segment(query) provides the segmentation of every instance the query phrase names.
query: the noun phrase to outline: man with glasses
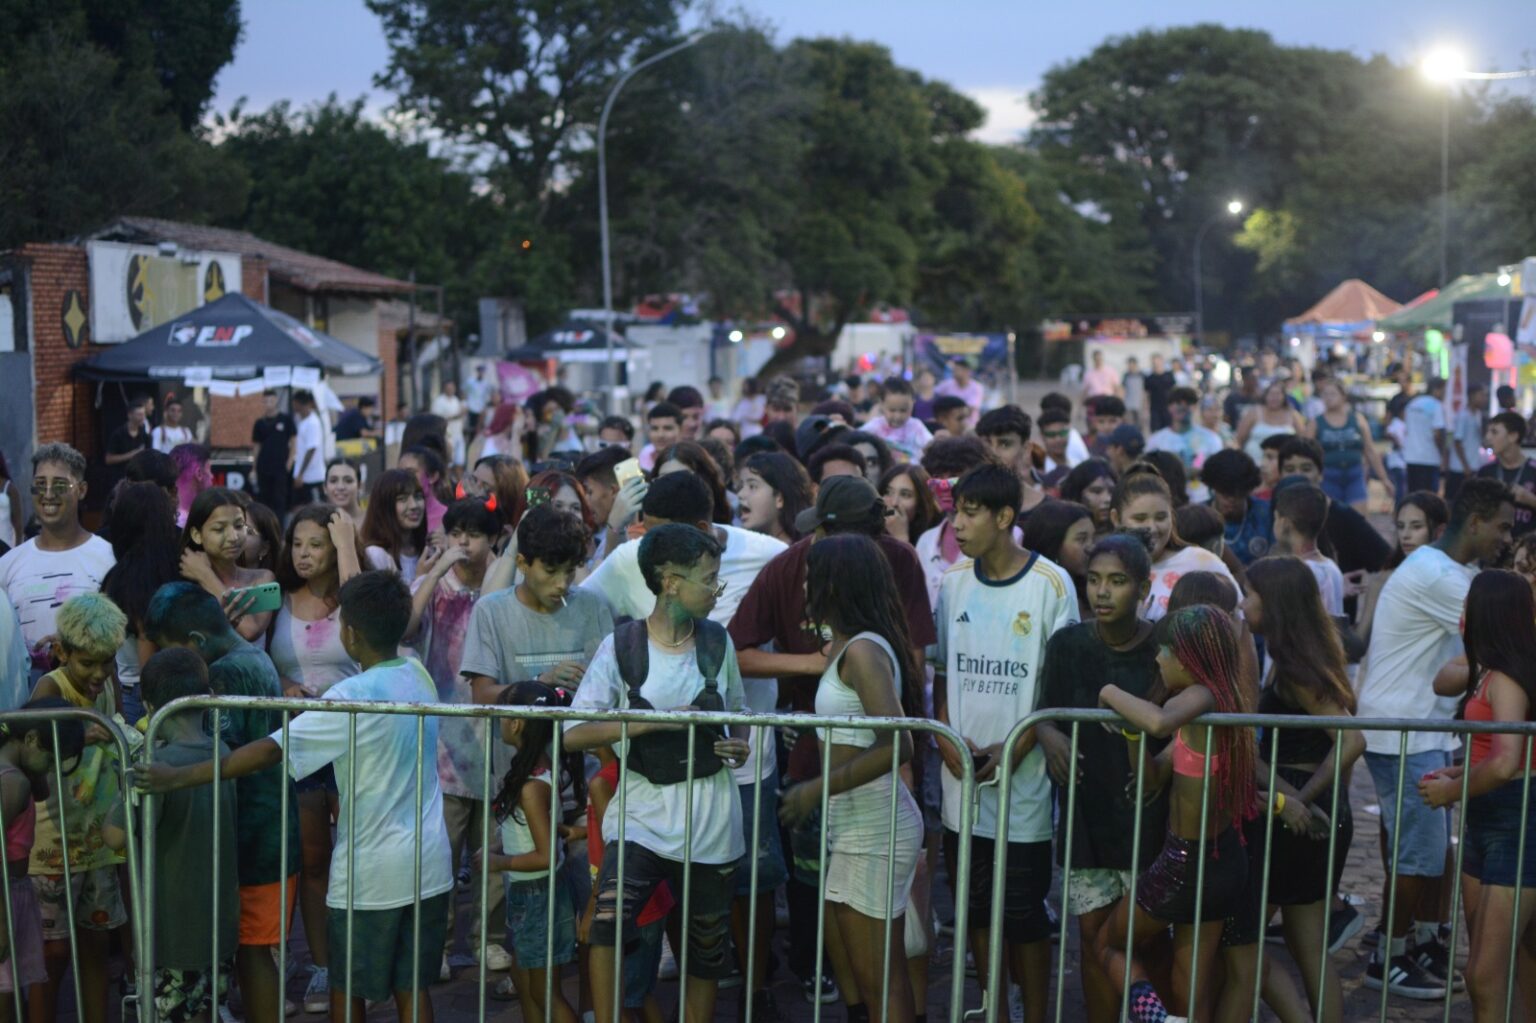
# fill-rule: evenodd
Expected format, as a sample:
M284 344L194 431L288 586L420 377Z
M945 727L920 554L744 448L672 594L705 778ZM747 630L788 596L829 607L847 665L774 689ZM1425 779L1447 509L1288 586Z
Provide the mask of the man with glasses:
M72 596L99 591L101 581L115 562L110 544L87 531L79 522L78 511L86 492L86 462L81 453L66 444L46 444L34 453L31 493L41 533L0 557L0 584L15 607L21 623L22 636L32 659L32 681L53 668L53 645L57 609Z

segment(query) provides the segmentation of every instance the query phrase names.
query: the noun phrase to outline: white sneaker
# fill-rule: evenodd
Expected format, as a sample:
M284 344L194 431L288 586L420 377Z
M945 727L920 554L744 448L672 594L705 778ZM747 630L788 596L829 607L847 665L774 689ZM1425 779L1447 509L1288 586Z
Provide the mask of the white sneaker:
M1010 983L1008 987L1008 1006L1010 1023L1024 1023L1024 1008L1022 1002L1022 991L1018 985Z
M440 969L439 978L440 982L446 982L452 980L452 969L450 964L448 955L445 953L442 958Z
M513 962L512 958L501 944L491 943L485 947L485 964L488 971L496 972L508 970Z
M680 974L676 958L670 946L669 940L664 937L659 964L658 980L676 980Z
M313 966L311 970L311 976L302 1001L303 1010L309 1014L321 1014L328 1013L330 1008L328 968Z

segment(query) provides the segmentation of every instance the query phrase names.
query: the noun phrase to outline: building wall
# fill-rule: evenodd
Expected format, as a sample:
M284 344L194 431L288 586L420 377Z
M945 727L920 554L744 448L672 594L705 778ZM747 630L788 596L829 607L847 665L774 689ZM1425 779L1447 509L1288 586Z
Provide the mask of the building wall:
M86 326L84 342L77 349L68 346L64 321L66 299L71 290L78 292L82 310L88 310L90 301L87 256L82 246L58 244L28 244L20 252L29 265L34 416L37 443L42 444L61 441L74 445L92 461L99 456L102 446L94 408L95 388L91 383L74 379L69 371L74 363L104 348L90 343Z
M379 302L374 298L331 296L326 303L328 314L325 329L335 338L369 355L379 356L381 352ZM328 382L337 395L370 395L377 398L382 390L379 375L354 377L332 377Z

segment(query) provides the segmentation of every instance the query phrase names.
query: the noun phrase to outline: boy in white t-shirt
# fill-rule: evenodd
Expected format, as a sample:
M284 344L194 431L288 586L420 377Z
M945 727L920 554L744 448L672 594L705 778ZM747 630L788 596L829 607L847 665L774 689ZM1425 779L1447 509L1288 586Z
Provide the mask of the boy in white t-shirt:
M686 732L676 726L638 722L628 724L628 744L622 742L621 722L591 721L573 725L565 731L565 745L570 752L615 746L624 760L622 816L625 863L622 901L618 876L621 815L613 811L603 819L604 852L589 935L592 991L612 992L617 964L616 939L637 935L636 916L659 884L665 880L680 902L689 906L687 1016L701 1021L712 1018L718 982L731 971L729 920L738 862L745 853L741 803L729 767L746 762L748 741L698 729L691 784L681 772L674 777L654 771L654 742L671 738L686 745ZM738 712L744 704L741 681L729 635L708 617L721 590L719 543L694 526L671 523L651 528L639 544L639 566L656 603L648 617L628 623L602 642L578 689L571 708L604 711L631 708L630 687L620 663L620 643L639 642L646 665L637 693L652 709L671 710L699 707L710 694L707 681L717 681L718 709ZM708 680L700 666L712 644L720 655L715 680ZM613 1023L611 1000L599 996L595 1006L597 1023ZM685 856L689 865L685 896ZM643 628L638 638L625 634Z
M911 383L900 377L894 377L882 382L883 394L880 407L881 414L868 420L862 429L879 437L893 448L903 453L909 461L918 460L933 436L923 422L912 415L915 397Z
M344 1018L350 996L352 1018L365 1019L366 1002L393 998L400 1019L412 1017L414 988L421 1019L433 1018L428 986L437 980L454 880L434 753L437 742L437 718L427 717L418 743L418 719L411 715L373 715L354 724L352 715L312 710L289 720L287 757L289 773L298 780L334 763L341 801L328 888L330 962L335 972L330 987L331 1019ZM411 616L411 596L403 580L394 572L368 571L352 578L339 590L341 637L346 651L364 670L330 687L321 700L436 703L436 688L420 662L400 657L398 646ZM245 745L221 759L221 779L238 778L284 762L282 730ZM135 786L160 793L213 781L212 762L176 767L160 764L135 769ZM419 838L421 871L418 887L415 870ZM420 815L416 813L418 784L421 789Z
M938 744L947 769L942 778L944 838L952 863L958 854L962 757L974 758L978 783L992 779L1000 765L1003 742L1019 721L1034 711L1047 641L1058 629L1078 621L1076 591L1065 570L1017 543L1013 528L1024 492L1018 475L1002 466L984 464L969 471L953 485L955 533L964 557L943 576L938 603L934 694L935 714L964 737L968 749L961 750L941 739ZM1009 796L1008 833L998 837L998 788L980 789L971 848L970 939L978 964L987 960L991 940L1004 940L1011 979L1023 988L1026 1019L1044 1019L1047 1004L1051 929L1044 907L1053 871L1050 781L1032 729L1022 733L1012 752L1013 774L1005 783ZM1007 841L1002 935L987 931L992 897L995 841Z
M1278 552L1291 555L1305 562L1317 579L1325 610L1332 616L1342 616L1344 612L1345 582L1338 564L1317 549L1317 540L1322 531L1328 512L1328 499L1320 488L1307 484L1298 485L1292 484L1280 490L1275 496L1273 508L1273 526Z

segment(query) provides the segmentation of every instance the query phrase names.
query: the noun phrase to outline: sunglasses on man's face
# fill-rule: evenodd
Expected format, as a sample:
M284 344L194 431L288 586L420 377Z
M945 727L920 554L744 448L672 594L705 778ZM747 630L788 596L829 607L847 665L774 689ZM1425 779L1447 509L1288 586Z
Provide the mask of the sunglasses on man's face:
M56 498L66 496L77 484L73 481L54 479L52 480L34 480L31 485L30 492L35 497L51 496Z

